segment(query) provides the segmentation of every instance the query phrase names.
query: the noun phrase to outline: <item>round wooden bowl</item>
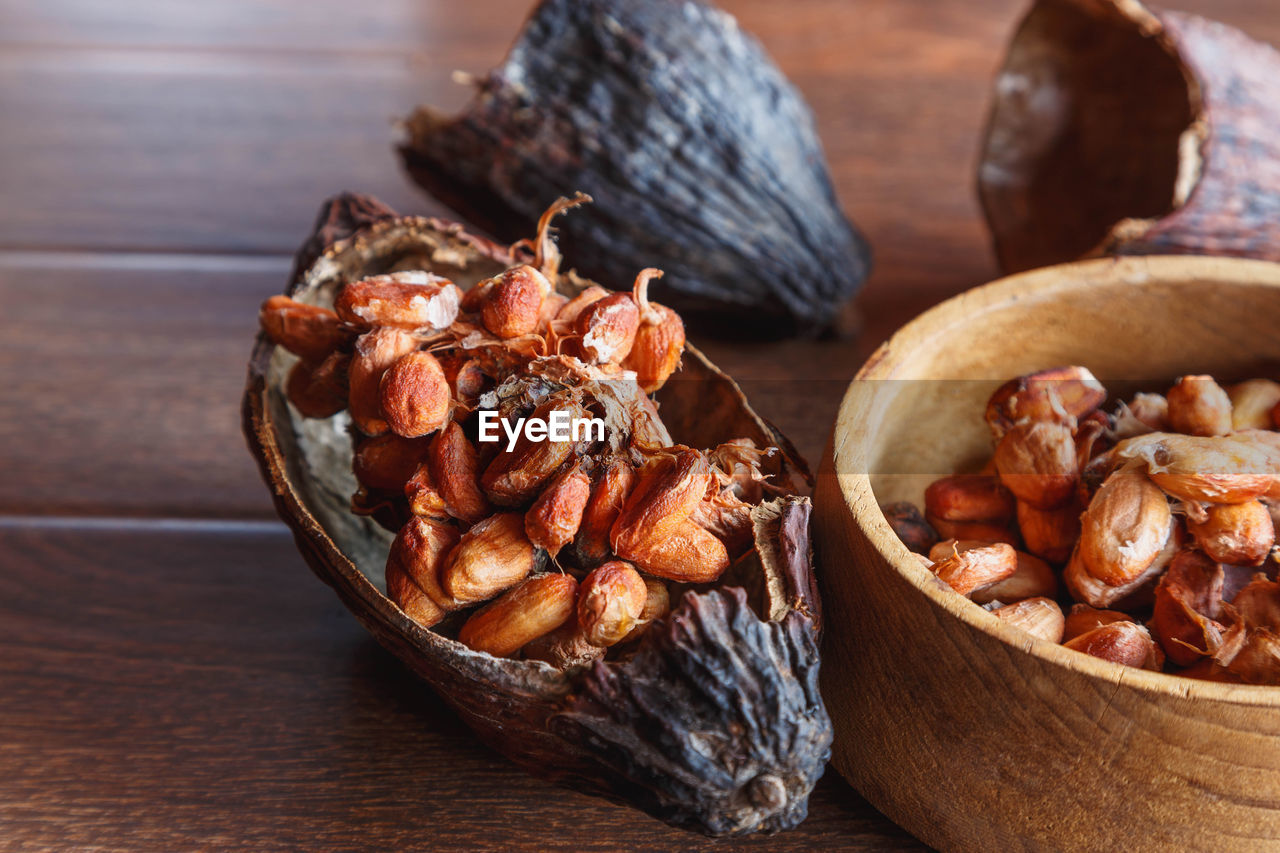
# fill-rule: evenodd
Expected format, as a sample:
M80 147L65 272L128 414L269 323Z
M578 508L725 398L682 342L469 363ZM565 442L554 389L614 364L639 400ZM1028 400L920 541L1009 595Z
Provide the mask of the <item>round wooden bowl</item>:
M1280 847L1280 689L1205 682L1111 664L1026 635L938 584L896 537L878 508L884 501L911 500L920 505L924 486L938 476L980 466L992 449L982 414L986 399L1002 380L1040 368L1073 363L1090 367L1113 393L1165 388L1176 376L1199 372L1230 380L1274 371L1280 360L1280 264L1212 258L1149 257L1079 262L1012 276L954 298L910 322L868 360L844 398L815 498L822 593L828 613L821 686L835 724L834 766L876 807L922 840L941 849L1222 849Z

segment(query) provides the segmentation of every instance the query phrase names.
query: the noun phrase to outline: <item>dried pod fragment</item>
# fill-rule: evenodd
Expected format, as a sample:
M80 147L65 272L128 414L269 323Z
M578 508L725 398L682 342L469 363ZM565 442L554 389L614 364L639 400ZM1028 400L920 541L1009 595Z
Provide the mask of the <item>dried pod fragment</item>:
M1065 620L1061 609L1052 599L1044 597L1036 597L1003 606L991 611L994 616L1015 626L1035 637L1054 643L1061 642L1064 631Z
M1131 621L1116 621L1079 635L1065 642L1064 647L1111 662L1133 667L1159 671L1163 663L1163 656L1145 627Z
M881 509L894 532L910 551L925 554L939 542L938 534L913 503L903 501L882 505Z
M349 370L349 411L354 424L366 435L377 435L387 432L389 427L382 414L381 381L385 371L404 356L418 348L418 342L411 333L392 327L381 327L363 335L356 341L355 352Z
M1276 533L1270 512L1260 501L1255 500L1234 504L1213 504L1206 507L1204 519L1198 520L1188 517L1187 530L1196 540L1198 546L1214 561L1240 566L1260 566L1275 545Z
M424 107L408 118L400 157L412 178L471 222L507 241L525 237L547 202L572 186L598 198L597 214L565 223L561 239L581 273L621 289L638 268L652 265L667 270L669 286L664 300L685 314L695 312L728 329L783 334L826 327L867 274L868 249L838 208L808 107L762 50L725 12L704 5L662 0L640 4L619 0L544 0L534 11L502 67L481 78L474 102L456 119ZM767 203L743 204L741 199L768 199Z
M817 673L803 647L813 643L813 634L801 631L805 619L793 611L780 621L764 622L754 618L741 588L728 588L697 596L687 592L668 620L647 630L628 670L597 666L586 671L566 710L553 719L552 730L569 742L583 744L602 755L602 764L614 769L605 780L614 793L637 792L658 812L676 816L678 824L697 827L683 809L693 808L695 814L714 816L703 828L715 834L738 834L764 827L792 826L805 815L797 806L796 792L807 790L821 773L821 767L797 764L790 756L826 750L830 736L811 725L810 710L819 697ZM773 681L771 661L786 661L791 677ZM707 731L728 733L716 749L707 750ZM669 775L682 781L674 789L653 783ZM761 725L760 706L772 707L768 725ZM724 779L724 784L707 785L707 778ZM793 655L792 644L798 642L802 653ZM657 733L656 737L636 737L640 733Z
M318 363L348 342L352 333L343 326L341 320L335 312L327 308L302 303L281 294L267 298L260 310L260 325L271 340L306 361Z
M1193 16L1150 8L1135 0L1038 0L1018 28L997 83L979 170L979 191L1003 270L1011 272L1099 254L1208 254L1280 259L1280 229L1273 214L1280 191L1270 165L1278 159L1274 132L1280 95L1280 60L1275 51L1232 28Z
M472 526L463 536L442 569L442 587L451 598L463 603L473 603L486 600L519 582L534 572L540 561L538 552L525 535L523 514L515 512L497 514Z
M1063 366L1018 377L1000 386L989 399L984 416L998 442L1015 424L1031 421L1046 421L1059 422L1070 426L1093 411L1105 401L1107 392L1088 368L1077 366Z
M578 582L570 575L559 573L548 573L530 577L471 616L459 631L459 641L476 651L482 651L497 656L511 655L530 642L557 629L572 617Z
M554 558L563 547L573 540L579 528L591 490L590 478L579 467L574 466L557 476L534 502L525 515L525 529L530 541L537 547L545 550Z
M1198 436L1217 436L1229 434L1233 428L1233 407L1227 392L1208 375L1182 376L1166 394L1169 427L1175 432Z
M1031 421L1014 424L996 446L995 463L1002 483L1020 500L1036 508L1049 509L1062 505L1074 495L1078 474L1075 446L1071 428L1064 424L1052 421Z
M1265 379L1253 379L1234 384L1226 390L1232 407L1232 430L1237 431L1255 429L1270 429L1274 427L1271 414L1273 409L1280 405L1280 383Z
M401 436L412 437L427 435L439 428L448 416L450 405L450 390L443 369L435 357L426 351L410 352L398 360L385 372L380 382L381 413L392 431Z
M954 522L986 522L1005 524L1013 518L1015 510L1014 496L1001 483L998 477L987 475L966 475L962 474L942 478L931 483L925 490L924 497L926 512L931 516Z
M1113 474L1102 486L1082 516L1079 555L1090 576L1112 587L1128 586L1149 570L1170 537L1173 520L1168 501L1160 490L1145 475L1139 466L1127 466Z
M627 637L642 619L649 593L646 583L630 564L620 561L610 561L591 571L582 581L577 606L578 624L588 642L603 647L614 645Z
M355 326L392 326L407 329L440 330L448 327L456 320L461 293L449 280L430 273L418 271L405 271L348 283L336 297L334 309L343 320Z
M444 501L447 513L471 525L491 514L492 508L480 487L477 451L456 422L450 422L435 436L428 454L428 458L432 480Z
M288 282L298 282L313 266L329 246L337 241L349 239L360 229L381 221L396 217L396 212L371 196L348 192L343 192L329 198L322 204L314 221L312 233L297 250L294 257L294 266L288 278Z
M955 553L951 556L934 563L931 569L936 576L960 595L969 596L974 592L991 586L1013 575L1017 569L1017 556L1012 546L1002 543L976 547Z
M1222 626L1213 621L1221 609L1224 577L1222 567L1198 551L1187 550L1177 554L1156 588L1151 624L1156 637L1168 658L1175 664L1188 666L1215 652L1222 643Z
M1122 621L1136 621L1129 615L1119 611L1098 609L1086 604L1076 603L1065 617L1063 640L1065 642L1099 627Z

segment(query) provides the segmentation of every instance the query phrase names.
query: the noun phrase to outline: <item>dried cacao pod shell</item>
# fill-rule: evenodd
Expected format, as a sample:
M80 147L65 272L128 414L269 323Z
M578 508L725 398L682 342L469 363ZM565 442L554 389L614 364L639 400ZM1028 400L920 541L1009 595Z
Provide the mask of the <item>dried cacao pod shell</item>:
M532 14L502 66L479 80L475 100L456 118L423 106L406 119L399 154L412 179L477 226L506 241L527 236L550 201L580 189L595 198L594 208L561 223L561 245L578 271L616 289L629 289L638 269L653 266L666 271L652 295L694 322L756 334L783 335L826 328L867 276L870 250L839 209L809 108L761 48L729 15L704 3L681 0L544 0Z
M830 751L831 725L817 688L819 608L811 565L808 497L786 497L761 504L751 511L757 550L733 566L717 588L686 592L668 615L647 625L631 656L563 671L538 661L491 657L411 621L385 595L384 569L391 536L371 518L350 513L347 499L354 487L350 441L337 422L295 418L284 397L292 357L260 335L252 355L243 407L245 433L282 517L291 528L305 560L379 641L434 687L482 739L528 770L583 790L628 802L672 824L717 836L784 830L804 820L810 791L822 773ZM404 269L430 269L466 288L508 267L514 259L509 250L468 234L459 226L431 218L380 216L362 225L339 212L321 216L320 224L351 223L301 271L289 294L306 303L329 305L342 284L368 275ZM680 369L656 396L673 439L697 447L711 447L741 436L781 450L768 464L780 482L801 488L811 477L789 444L750 409L738 387L690 345ZM346 196L331 204L378 211L375 201Z
M1229 27L1188 14L1150 10L1135 0L1038 0L1016 31L997 81L979 168L978 188L1001 266L1009 273L1086 256L1141 254L1210 254L1280 260L1280 97L1280 53Z

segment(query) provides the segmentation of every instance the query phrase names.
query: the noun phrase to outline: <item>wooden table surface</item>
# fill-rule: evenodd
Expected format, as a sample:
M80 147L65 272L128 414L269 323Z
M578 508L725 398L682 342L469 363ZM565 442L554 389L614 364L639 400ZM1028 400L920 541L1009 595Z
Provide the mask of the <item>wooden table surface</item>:
M391 154L391 119L421 102L458 107L467 93L449 79L454 68L481 72L498 62L528 8L528 0L225 0L205 4L154 0L0 2L0 455L0 849L150 850L305 847L315 849L913 849L919 847L832 772L818 785L806 824L782 836L715 843L673 830L644 815L529 778L477 743L444 704L374 643L304 565L274 513L239 432L238 404L258 303L284 286L290 256L324 197L343 188L371 192L404 212L446 213L407 184ZM925 306L994 277L995 269L971 186L988 85L1024 0L724 0L804 92L816 113L841 201L875 246L876 270L860 301L867 325L860 340L747 345L698 340L816 463L845 383L875 345ZM1269 0L1185 0L1180 4L1280 42L1280 18Z

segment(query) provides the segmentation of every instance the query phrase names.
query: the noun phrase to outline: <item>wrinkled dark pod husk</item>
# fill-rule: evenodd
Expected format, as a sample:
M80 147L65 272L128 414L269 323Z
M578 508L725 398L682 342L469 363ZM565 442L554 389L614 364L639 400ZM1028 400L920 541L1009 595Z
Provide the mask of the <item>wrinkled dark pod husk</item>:
M773 812L772 830L797 824L805 817L807 796L824 769L816 762L798 766L777 761L788 753L821 754L829 749L830 737L817 715L822 715L812 625L794 611L779 622L762 622L751 609L741 588L687 596L670 620L651 631L652 636L627 668L596 664L581 681L565 710L552 721L553 730L587 746L601 763L615 770L606 779L612 792L675 824L727 836L755 828L760 810ZM767 721L756 718L759 708L776 709Z
M1147 9L1135 0L1038 0L1018 29L997 82L977 183L1001 265L1008 273L1087 256L1114 254L1209 254L1280 260L1280 54L1229 27L1191 15Z
M538 662L494 658L413 623L384 594L383 568L391 536L372 520L349 512L351 449L343 414L329 420L302 419L284 400L283 383L294 358L259 335L251 360L243 408L245 435L283 518L307 562L376 638L426 680L485 741L532 773L638 807L672 824L714 835L782 831L804 820L809 793L827 762L832 737L830 721L816 688L818 611L808 533L811 506L807 497L780 498L753 509L756 554L736 564L720 588L687 593L668 619L655 622L638 642L635 655L571 674ZM332 227L338 239L304 268L289 293L304 301L327 305L346 281L397 269L431 269L466 287L503 269L513 261L509 250L435 218L383 216L373 200L347 196L330 201L316 227ZM674 439L705 448L737 435L784 448L771 463L779 480L803 487L811 478L770 426L751 411L738 387L690 346L677 373L657 397ZM377 213L361 226L352 211Z
M595 206L561 222L563 250L581 273L615 289L627 289L640 268L660 267L667 275L654 285L654 296L698 325L728 333L777 336L827 328L867 275L870 250L839 209L808 106L755 41L723 11L689 0L545 0L535 10L502 66L479 81L477 97L459 117L444 116L427 106L408 117L400 153L411 178L470 222L505 240L527 236L550 201L579 189L592 195Z
M395 217L397 213L374 197L350 192L343 192L327 201L322 205L312 229L312 234L295 253L294 264L290 277L291 282L297 281L316 261L330 245L351 236L359 230L378 221Z

